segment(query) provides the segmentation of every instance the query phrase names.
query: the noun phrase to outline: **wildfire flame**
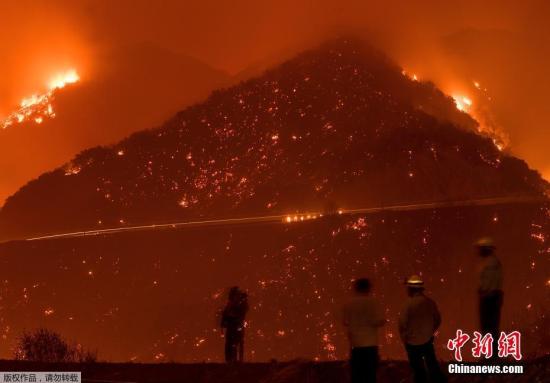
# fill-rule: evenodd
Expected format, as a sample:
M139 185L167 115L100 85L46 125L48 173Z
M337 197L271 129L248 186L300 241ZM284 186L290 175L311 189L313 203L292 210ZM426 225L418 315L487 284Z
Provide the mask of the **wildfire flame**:
M442 90L451 96L455 103L456 109L471 116L478 124L477 131L481 134L490 137L498 151L503 151L509 147L509 137L496 122L493 116L489 105L492 99L487 89L478 80L473 80L469 85L463 81L458 81L439 81L439 85ZM403 69L401 74L412 81L419 82L419 76L413 72Z
M419 80L418 76L414 73L410 73L405 70L402 70L402 75L403 75L414 81L419 81Z
M76 70L73 69L57 75L52 78L49 83L49 89L50 91L63 88L68 84L72 84L78 82L80 78Z
M75 69L71 69L64 72L59 73L53 76L47 83L47 90L43 93L38 93L22 99L19 105L19 108L4 119L0 121L0 128L5 129L13 125L31 121L37 124L43 123L46 118L55 118L55 113L52 104L56 90L63 88L67 85L77 83L80 79L80 77Z
M472 106L473 104L472 100L469 98L465 96L458 96L454 95L456 96L452 96L455 102L457 109L464 112L468 112Z
M491 138L498 150L503 151L508 147L509 139L507 135L498 127L490 116L490 112L486 108L484 109L479 106L474 105L473 101L470 97L462 95L454 95L453 97L457 109L468 114L478 122L478 132ZM477 96L487 101L491 101L491 97L487 93L487 89L482 87L478 81L473 81L473 85L478 92Z

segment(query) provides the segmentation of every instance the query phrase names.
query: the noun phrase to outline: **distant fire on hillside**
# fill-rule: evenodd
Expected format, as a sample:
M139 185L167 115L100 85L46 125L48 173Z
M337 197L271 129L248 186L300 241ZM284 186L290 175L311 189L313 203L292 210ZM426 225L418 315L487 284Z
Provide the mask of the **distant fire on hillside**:
M36 93L22 99L17 110L8 115L6 118L0 121L0 128L5 129L14 125L30 122L37 124L43 123L46 119L55 117L55 111L53 105L56 90L61 89L70 84L76 83L81 79L78 73L75 69L71 69L56 74L50 78L47 84L47 91L40 93Z
M444 91L451 96L458 110L469 115L478 122L478 132L491 138L495 146L501 151L508 149L510 145L510 140L507 133L494 120L492 116L491 107L490 103L492 99L487 89L478 81L474 80L467 86L461 85L458 91L456 84L464 83L458 79L454 79L447 84L437 82L438 86ZM423 78L417 74L406 70L402 70L402 74L406 77L415 82L424 81L434 81L430 76Z

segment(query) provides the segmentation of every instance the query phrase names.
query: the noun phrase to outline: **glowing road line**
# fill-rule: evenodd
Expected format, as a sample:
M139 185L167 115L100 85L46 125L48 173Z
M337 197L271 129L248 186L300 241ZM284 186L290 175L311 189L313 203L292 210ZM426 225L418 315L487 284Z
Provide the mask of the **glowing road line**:
M216 219L197 221L131 226L116 228L89 230L47 235L25 239L28 241L93 236L145 230L172 229L187 227L212 226L225 225L234 225L252 223L270 223L279 222L291 224L292 223L312 221L323 217L324 214L319 212L314 213L311 212L307 213L301 213L238 218ZM525 197L505 197L465 200L453 201L444 201L397 205L384 206L353 209L343 209L327 213L325 215L344 215L373 214L383 212L397 212L412 211L458 207L485 206L509 204L516 203L537 203L548 202L548 198L524 196Z
M444 201L420 203L399 205L385 206L370 208L364 208L348 210L343 211L344 214L368 213L374 213L386 211L407 211L433 209L455 207L484 206L499 205L517 203L537 203L548 202L548 198L540 197L522 196L524 197L503 197L479 199L452 201Z
M192 221L172 223L147 225L131 226L116 228L102 229L82 231L48 235L25 239L28 241L72 237L92 236L95 235L121 233L121 232L158 229L166 229L184 227L190 227L216 225L225 225L251 223L274 222L284 219L287 215L273 215L269 216L262 216L239 218L218 219L198 221Z

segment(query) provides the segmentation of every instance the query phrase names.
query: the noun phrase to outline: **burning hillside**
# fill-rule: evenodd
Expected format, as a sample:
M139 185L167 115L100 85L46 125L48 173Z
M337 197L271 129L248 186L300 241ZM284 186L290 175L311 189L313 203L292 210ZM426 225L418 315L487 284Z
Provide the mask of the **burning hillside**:
M33 122L40 125L46 118L55 118L55 112L53 106L53 101L55 97L55 92L69 84L73 84L79 81L81 76L73 69L54 75L48 82L46 91L42 93L37 93L23 99L20 103L19 108L0 121L0 128L5 129L11 126L28 122Z
M347 215L253 225L225 226L48 241L16 242L0 245L1 333L9 345L20 330L41 323L99 350L102 357L118 360L179 361L221 360L221 341L216 314L225 301L226 287L238 284L249 292L251 305L247 331L247 360L292 359L299 356L326 360L345 357L349 350L340 326L339 310L348 295L350 281L359 275L371 276L389 322L383 332L382 355L394 358L403 357L394 322L403 302L402 277L414 272L423 274L429 293L440 303L444 324L436 344L440 348L459 326L465 330L475 328L475 261L470 244L480 235L494 236L504 265L506 300L503 317L504 328L525 329L526 354L542 350L533 323L542 323L548 292L548 209L540 204L454 208ZM9 199L0 214L1 236L7 239L64 231L213 218L259 216L309 211L333 211L398 203L522 195L542 196L547 184L522 161L499 150L491 138L477 134L477 122L457 109L454 100L427 83L412 81L380 54L355 42L340 40L305 53L255 79L213 94L206 102L184 110L161 127L136 134L115 145L87 150L65 166L34 180Z
M139 133L111 147L91 149L82 153L63 168L44 175L24 187L7 201L0 214L3 239L60 231L129 224L156 223L188 218L292 213L296 211L321 210L328 204L352 208L407 201L474 198L515 193L541 194L545 183L521 161L500 152L490 139L476 135L477 123L466 114L457 110L454 101L428 83L412 81L382 55L355 42L341 40L303 54L258 78L213 94L205 103L186 109L160 128Z

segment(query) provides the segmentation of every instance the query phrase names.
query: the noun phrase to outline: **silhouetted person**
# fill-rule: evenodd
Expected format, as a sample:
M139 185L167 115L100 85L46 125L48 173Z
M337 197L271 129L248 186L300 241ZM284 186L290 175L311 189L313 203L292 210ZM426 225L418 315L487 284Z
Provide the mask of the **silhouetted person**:
M354 297L344 306L343 313L343 323L347 330L349 340L351 348L350 357L351 381L354 383L376 382L376 374L378 362L378 328L384 325L385 321L377 301L370 295L371 287L370 281L366 278L356 279L353 286L354 290Z
M401 338L405 346L415 383L434 382L445 382L446 378L441 369L436 357L433 343L434 339L434 334L441 324L441 317L436 303L431 299L424 295L424 284L422 280L419 276L414 275L409 278L406 283L408 295L407 304L400 314L399 323L399 330Z
M476 247L481 260L479 270L479 285L478 289L479 303L479 313L480 329L483 335L490 333L493 338L493 350L497 350L497 344L500 333L500 325L501 309L503 302L502 280L503 280L501 263L495 254L495 246L493 242L490 238L482 238L476 243ZM493 352L493 357L497 356L497 352Z
M244 358L244 339L245 319L248 308L248 298L246 293L242 291L237 287L232 287L229 292L228 297L228 301L223 311L221 322L222 333L225 333L225 359L227 363L232 363L237 361L242 362Z

